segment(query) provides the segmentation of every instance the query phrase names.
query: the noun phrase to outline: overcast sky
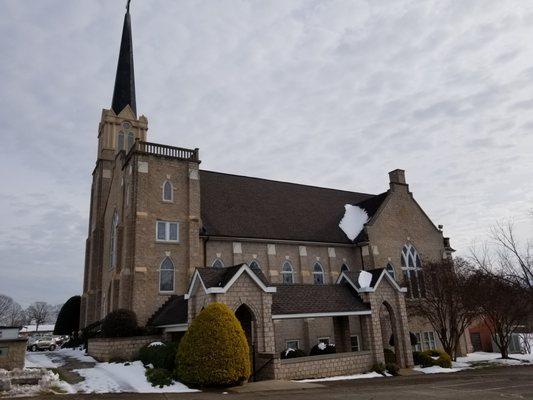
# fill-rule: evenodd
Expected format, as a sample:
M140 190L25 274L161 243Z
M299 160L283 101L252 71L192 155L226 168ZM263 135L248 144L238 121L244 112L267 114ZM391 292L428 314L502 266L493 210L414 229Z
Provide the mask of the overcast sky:
M404 168L412 192L436 224L442 224L458 253L465 253L474 239L483 240L494 221L514 216L523 239L533 236L528 210L533 209L533 3L525 1L298 1L294 0L222 1L131 1L138 112L149 117L149 141L199 149L204 169L380 194L388 188L388 170ZM36 299L59 303L82 291L83 266L92 168L95 164L98 124L102 108L110 107L125 3L121 0L0 0L0 290L25 305Z

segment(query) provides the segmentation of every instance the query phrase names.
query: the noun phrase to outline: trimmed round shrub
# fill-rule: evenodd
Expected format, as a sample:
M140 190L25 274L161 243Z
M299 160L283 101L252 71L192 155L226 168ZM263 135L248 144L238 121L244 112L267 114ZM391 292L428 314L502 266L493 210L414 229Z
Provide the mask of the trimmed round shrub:
M399 366L395 363L387 363L385 366L386 370L389 374L393 376L397 376L399 372Z
M142 347L139 351L139 359L145 366L151 364L155 370L161 368L171 371L174 371L175 367L176 356L178 345L171 342L169 343L165 343L158 345L149 345Z
M282 359L288 359L301 357L305 357L306 355L305 351L301 349L287 349L283 351L282 351L280 355L281 360Z
M428 350L421 352L413 352L413 360L415 365L419 365L424 368L434 366L439 366L443 368L451 368L452 364L451 359L449 355L443 351L437 350Z
M173 381L172 372L166 369L162 368L156 368L150 369L150 368L146 370L145 375L148 381L150 382L152 386L162 388L162 387L171 385Z
M385 364L381 363L377 363L372 366L371 371L376 372L380 374L385 376L386 367Z
M116 337L128 337L136 335L138 331L137 320L136 315L133 311L124 309L120 309L113 311L106 316L102 323L102 335L107 338Z
M334 345L330 344L326 345L325 343L319 343L312 347L312 348L310 352L310 356L320 355L325 354L332 354L336 353L336 349Z
M248 379L251 372L249 346L244 332L240 323L233 312L224 304L216 302L210 304L204 309L199 314L192 322L179 345L176 357L176 375L180 381L188 385L196 387L221 386L230 386L240 384Z

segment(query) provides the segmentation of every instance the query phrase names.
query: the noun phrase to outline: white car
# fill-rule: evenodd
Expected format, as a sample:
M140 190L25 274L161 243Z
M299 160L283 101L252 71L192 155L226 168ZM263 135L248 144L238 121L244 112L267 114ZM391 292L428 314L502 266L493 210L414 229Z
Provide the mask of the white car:
M31 351L38 351L47 350L51 351L56 350L57 346L55 342L51 336L44 336L46 337L41 337L30 339L27 346L27 349Z

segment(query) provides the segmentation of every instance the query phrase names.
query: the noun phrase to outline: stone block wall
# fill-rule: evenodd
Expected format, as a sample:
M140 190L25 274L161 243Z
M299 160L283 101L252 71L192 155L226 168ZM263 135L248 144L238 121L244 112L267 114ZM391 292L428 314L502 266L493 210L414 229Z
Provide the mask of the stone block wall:
M17 368L24 368L25 356L26 349L27 345L27 339L15 339L11 340L0 340L0 369L11 370Z
M353 352L313 356L282 360L277 358L273 360L271 370L274 375L271 379L289 380L300 379L319 378L354 374L366 372L370 370L373 364L373 355L368 351Z
M133 360L137 355L140 349L144 346L152 342L161 340L161 336L137 336L139 337L119 338L97 338L89 339L87 351L89 355L102 362L107 362L113 359L128 360Z

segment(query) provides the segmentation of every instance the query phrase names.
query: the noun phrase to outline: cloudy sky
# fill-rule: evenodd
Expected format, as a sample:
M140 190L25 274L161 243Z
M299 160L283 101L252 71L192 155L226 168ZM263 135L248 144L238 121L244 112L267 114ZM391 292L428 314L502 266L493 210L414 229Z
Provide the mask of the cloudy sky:
M132 13L138 112L149 117L149 140L184 147L199 147L204 169L373 193L388 189L388 170L405 168L411 190L436 224L443 224L459 253L465 253L474 239L482 240L493 222L513 216L523 239L532 237L533 173L533 3L524 1L322 1L304 0L210 1L132 0ZM37 299L57 303L81 292L91 173L95 163L98 124L102 108L110 106L125 0L0 0L0 252L0 293L9 294L24 305Z

